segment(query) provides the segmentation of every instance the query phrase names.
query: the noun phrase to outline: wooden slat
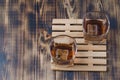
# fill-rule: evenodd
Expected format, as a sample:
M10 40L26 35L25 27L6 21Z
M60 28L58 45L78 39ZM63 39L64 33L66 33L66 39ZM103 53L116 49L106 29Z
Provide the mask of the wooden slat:
M76 55L76 57L106 57L106 55L107 57L106 52L94 52L90 53L88 52L84 52L78 51Z
M83 37L83 33L81 32L52 32L52 36L55 37L53 36L61 35L65 34L73 37Z
M69 67L55 66L57 65L52 64L51 67L52 70L57 70L68 71L72 71L70 70L75 71L106 71L107 69L107 67L105 66L86 66L76 65Z
M83 44L81 43L88 44L86 43L85 42L84 38L75 38L75 39L78 44ZM99 45L102 45L100 44L105 45L106 45L106 41L105 39L103 43L102 41Z
M63 24L67 23L74 24L82 24L82 19L53 19L52 24Z
M94 59L84 58L86 59L82 58L75 58L74 63L77 64L106 64L106 59Z
M106 50L106 46L104 45L95 45L91 46L87 45L77 45L77 49L80 50Z
M84 38L75 38L77 44L85 43L85 42Z
M52 28L52 30L67 30L67 27L69 27L69 30L81 30L82 32L83 29L81 25L73 25L75 26L71 25L70 25L66 27L66 25L53 25ZM78 27L79 27L79 28L78 29Z

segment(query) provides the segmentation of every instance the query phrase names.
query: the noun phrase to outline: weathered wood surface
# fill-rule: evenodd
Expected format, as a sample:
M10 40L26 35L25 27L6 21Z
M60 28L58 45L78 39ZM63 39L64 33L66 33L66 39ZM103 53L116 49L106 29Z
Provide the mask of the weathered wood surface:
M65 0L0 0L0 80L120 80L120 45L120 15L119 17L120 9L120 1L118 0ZM52 19L55 18L82 18L86 11L91 11L93 10L103 10L108 14L111 24L110 32L109 33L107 43L108 43L107 47L108 57L108 71L104 72L76 72L56 71L52 71L50 68L50 57L49 46L51 29Z

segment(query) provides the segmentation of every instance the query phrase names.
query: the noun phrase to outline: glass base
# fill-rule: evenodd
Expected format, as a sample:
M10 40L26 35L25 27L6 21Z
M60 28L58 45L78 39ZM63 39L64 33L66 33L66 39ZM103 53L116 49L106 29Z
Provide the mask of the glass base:
M106 43L106 39L104 39L102 40L95 41L93 40L89 41L91 40L85 40L85 43L96 44L105 44Z
M73 60L65 61L53 61L52 59L52 64L56 65L55 66L68 67L69 67L74 65L74 61Z

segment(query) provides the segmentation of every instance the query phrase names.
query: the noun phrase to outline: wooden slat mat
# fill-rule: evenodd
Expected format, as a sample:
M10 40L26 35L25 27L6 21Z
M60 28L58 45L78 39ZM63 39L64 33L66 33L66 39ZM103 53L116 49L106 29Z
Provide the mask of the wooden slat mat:
M76 57L74 61L74 66L69 67L59 66L54 65L56 64L51 63L51 69L54 70L72 71L106 71L107 69L107 63L106 56L107 58L106 51L106 43L97 45L93 44L86 44L84 41L83 34L82 23L82 19L53 19L52 26L52 37L59 35L65 34L71 36L75 38L77 43L77 50L78 48L77 52Z

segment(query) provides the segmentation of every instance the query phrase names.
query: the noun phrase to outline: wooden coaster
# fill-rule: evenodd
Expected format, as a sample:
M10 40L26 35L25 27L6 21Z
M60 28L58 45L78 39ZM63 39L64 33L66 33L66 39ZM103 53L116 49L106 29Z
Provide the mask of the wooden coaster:
M52 26L52 37L59 35L67 35L71 36L75 38L77 43L77 50L78 48L77 52L74 62L74 66L67 67L57 66L55 64L51 63L51 69L54 70L72 71L106 71L107 69L107 60L106 56L107 58L106 49L106 42L102 44L97 45L93 44L86 44L83 37L82 21L82 19L53 19Z

